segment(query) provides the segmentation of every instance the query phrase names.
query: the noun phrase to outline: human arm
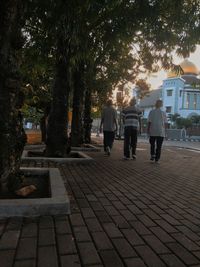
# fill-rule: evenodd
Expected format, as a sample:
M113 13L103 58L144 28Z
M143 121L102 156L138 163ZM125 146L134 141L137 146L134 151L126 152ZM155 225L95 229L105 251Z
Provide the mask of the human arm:
M103 119L102 117L100 124L99 130L100 134L102 131Z
M99 128L99 131L101 134L102 130L102 129L104 121L104 113L105 113L103 108L101 115L101 120Z
M139 110L138 113L138 119L139 127L138 132L141 136L142 130L142 114L143 116L142 111Z
M117 116L117 111L115 110L114 115L114 119L115 131L117 134L118 129Z
M164 131L165 139L167 137L166 134L166 130L168 127L168 123L167 116L165 112L163 112L164 114L163 119L164 117Z
M151 123L152 122L148 121L147 128L147 135L150 135L150 131Z
M138 120L139 124L139 128L138 131L141 136L142 130L141 119L140 115Z
M103 108L101 116L101 120L99 130L100 134L102 132L102 128L104 123L105 113L105 108Z
M115 132L117 133L118 132L118 128L117 119L115 117L114 121L115 127Z
M147 123L147 133L148 137L150 134L151 122L152 124L151 115L151 111L148 116Z
M122 121L123 126L125 123L125 112L126 111L122 110L120 116L120 118L121 116L120 121Z

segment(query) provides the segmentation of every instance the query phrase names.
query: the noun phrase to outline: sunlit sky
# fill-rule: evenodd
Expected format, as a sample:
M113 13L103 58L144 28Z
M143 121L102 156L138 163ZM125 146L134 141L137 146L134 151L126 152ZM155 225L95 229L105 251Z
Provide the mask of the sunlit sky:
M163 70L155 74L152 74L147 80L147 82L151 84L151 90L153 89L157 89L158 87L158 86L162 85L162 81L167 78L167 72L166 72ZM190 55L191 56L187 59L194 63L199 70L200 70L200 45L198 45L196 51ZM185 58L181 58L176 56L174 58L174 63L177 64L181 63L184 59Z

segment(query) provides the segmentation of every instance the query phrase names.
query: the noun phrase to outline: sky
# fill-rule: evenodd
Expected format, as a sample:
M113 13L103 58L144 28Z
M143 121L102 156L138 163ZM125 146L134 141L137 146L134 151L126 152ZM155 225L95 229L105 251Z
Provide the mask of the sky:
M162 81L167 78L167 72L166 72L163 70L159 72L150 76L147 80L147 82L151 84L151 90L153 89L157 89L158 87L158 86L162 85ZM191 53L190 57L187 59L194 63L199 70L200 70L200 45L198 45L196 51L193 53ZM174 63L177 64L181 63L184 59L185 58L181 58L176 56L174 58Z

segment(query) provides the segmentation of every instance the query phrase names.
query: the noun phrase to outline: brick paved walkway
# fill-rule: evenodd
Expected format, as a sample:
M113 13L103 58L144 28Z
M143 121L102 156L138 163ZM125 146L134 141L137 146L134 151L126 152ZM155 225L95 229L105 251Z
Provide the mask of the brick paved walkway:
M168 266L179 267L188 266L195 267L200 266L200 153L176 148L165 147L160 165L150 163L148 152L149 148L148 144L139 144L137 161L122 161L122 142L117 141L110 159L99 152L89 153L96 158L96 162L89 165L64 165L60 167L70 197L72 214L68 216L49 216L37 218L18 218L0 221L0 267L60 267L83 266L98 267L102 266L111 267L125 266L130 267L157 267Z

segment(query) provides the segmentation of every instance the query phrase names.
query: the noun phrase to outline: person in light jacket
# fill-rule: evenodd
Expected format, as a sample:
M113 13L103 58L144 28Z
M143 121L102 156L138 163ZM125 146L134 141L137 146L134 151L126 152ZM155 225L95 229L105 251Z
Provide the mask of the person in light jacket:
M112 105L112 100L108 100L105 107L104 107L102 112L100 128L100 133L102 130L102 124L103 126L104 145L104 151L109 157L110 155L113 144L115 136L115 131L117 131L117 113L115 109Z
M155 109L151 110L148 117L148 123L147 132L149 136L150 148L150 152L151 156L150 160L153 161L155 161L157 163L160 159L161 155L161 151L163 142L165 135L165 131L167 123L167 119L166 114L165 112L161 110L161 108L163 105L163 104L162 100L157 100L155 105Z

